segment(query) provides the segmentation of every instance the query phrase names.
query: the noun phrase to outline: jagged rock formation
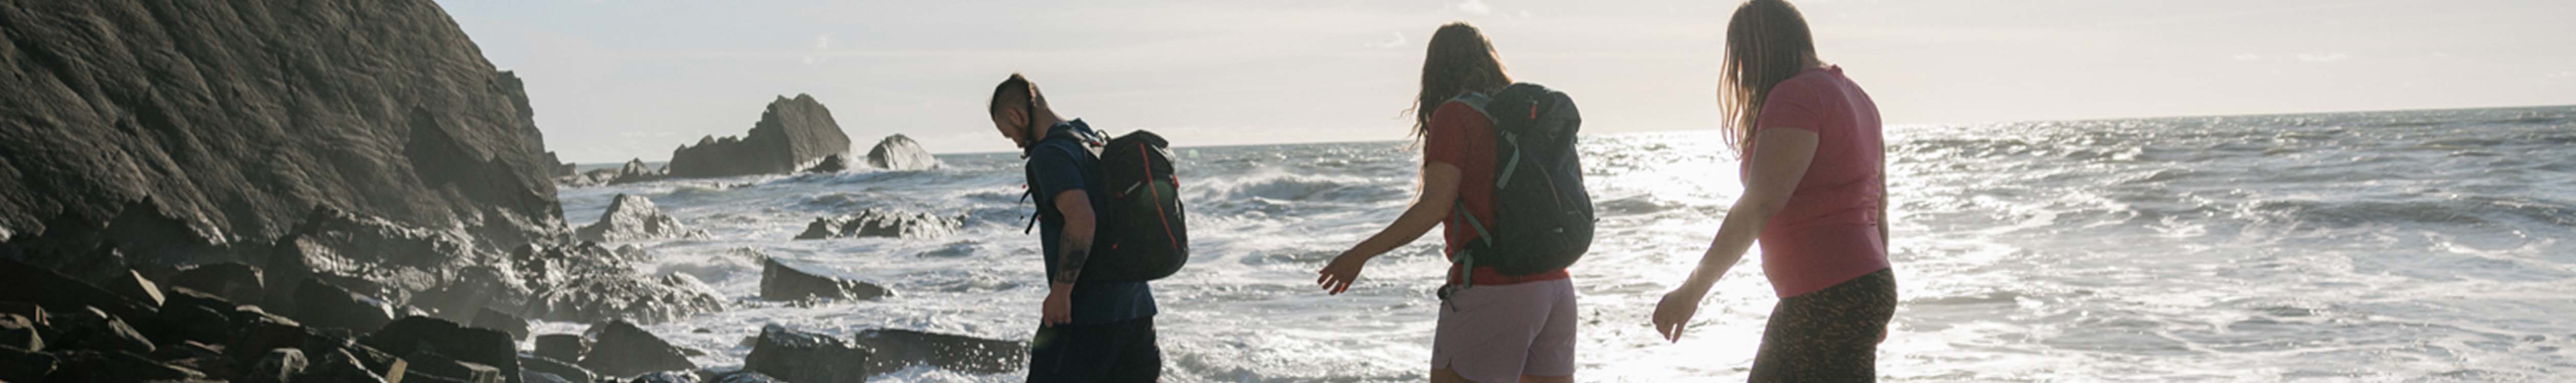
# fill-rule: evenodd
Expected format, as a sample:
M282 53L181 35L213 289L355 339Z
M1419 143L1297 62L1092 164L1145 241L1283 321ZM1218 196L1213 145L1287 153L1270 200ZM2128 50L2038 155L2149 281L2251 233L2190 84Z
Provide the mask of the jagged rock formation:
M564 232L541 140L512 75L497 71L438 5L422 0L173 2L117 0L10 1L0 12L0 106L0 191L0 237L26 252L85 253L106 244L140 263L225 262L239 248L279 237L315 206L335 206L418 227L461 228L491 250L560 237ZM115 227L132 220L157 222Z
M823 298L853 300L872 300L891 295L890 290L873 284L822 275L782 263L773 258L764 258L760 289L760 294L763 300L787 301Z
M912 139L900 134L896 134L884 138L869 151L866 157L870 165L880 168L892 170L922 170L934 168L940 165L939 161Z
M662 171L651 168L639 159L633 159L616 169L598 169L587 172L556 177L555 183L560 187L584 187L656 181L668 178Z
M850 140L833 119L828 110L809 95L800 94L793 98L779 97L768 106L762 117L745 136L717 138L709 135L693 145L685 145L676 149L666 170L671 177L699 178L765 174L789 174L807 168L829 155L850 153Z
M806 230L797 235L795 239L815 239L865 237L908 238L930 238L944 236L956 233L962 228L963 216L947 217L936 216L925 213L905 213L869 209L850 216L818 218L809 224Z
M837 154L827 156L815 165L805 170L806 173L835 173L847 170L849 167L849 161L845 159L843 155Z
M645 240L676 238L705 238L709 236L707 232L687 227L674 218L662 213L648 198L638 195L618 194L596 223L577 229L576 237L586 241L603 242L627 242Z

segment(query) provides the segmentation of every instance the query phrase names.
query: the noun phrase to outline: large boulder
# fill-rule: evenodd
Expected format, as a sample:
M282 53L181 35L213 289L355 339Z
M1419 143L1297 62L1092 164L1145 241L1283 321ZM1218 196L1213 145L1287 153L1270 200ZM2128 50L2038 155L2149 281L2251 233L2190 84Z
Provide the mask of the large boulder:
M856 342L871 351L870 370L875 373L891 372L915 365L927 365L950 371L974 374L995 374L1025 368L1027 344L1021 342L987 339L965 336L896 329L870 329L856 335Z
M680 370L691 370L698 367L686 357L681 349L626 321L618 320L594 326L588 331L595 346L591 352L578 361L578 365L603 375L619 377L629 377L655 371Z
M591 347L588 339L578 334L548 334L537 336L534 341L533 355L540 358L562 361L578 361L588 353Z
M361 338L359 342L385 352L398 355L435 354L458 361L491 367L507 382L518 383L520 378L516 343L508 334L494 329L467 327L442 319L415 316L403 318L386 325L380 330ZM465 376L441 375L461 378Z
M755 340L751 351L744 359L743 370L761 373L785 381L799 383L864 383L868 375L871 358L869 351L855 347L842 340L825 335L791 330L774 324L766 326Z
M310 363L301 350L292 348L271 349L267 354L263 355L240 380L245 383L283 383L295 381L297 377L303 375Z
M933 238L955 234L962 229L963 216L944 217L923 213L911 213L869 209L852 215L818 218L794 239L819 239L865 237L900 238Z
M308 277L297 284L295 290L296 311L289 317L300 323L310 326L328 328L342 328L361 333L375 331L393 320L395 314L392 307L384 301L355 293L320 279Z
M793 98L779 97L768 105L761 118L745 136L718 138L709 135L693 145L686 145L676 148L666 170L670 177L697 178L768 174L785 174L808 168L826 156L849 153L851 141L834 120L826 108L809 95L800 94Z
M11 347L24 350L37 351L42 351L47 348L43 334L47 329L38 328L36 321L17 314L0 313L0 346Z
M763 258L764 265L760 286L761 298L765 300L787 301L823 298L846 300L875 300L892 294L889 290L877 285L834 277L804 270L780 262L774 258Z
M86 308L78 311L60 312L47 320L63 335L60 343L48 344L49 348L131 352L139 354L147 354L157 349L153 340L143 335L122 318L94 308Z
M335 206L417 226L461 228L499 249L560 235L564 230L541 139L511 94L516 91L438 4L427 0L356 1L352 0L189 2L116 0L55 0L0 6L0 84L0 153L9 153L0 170L0 237L35 253L82 253L107 245L142 263L179 264L232 260L237 240L261 242L285 235L315 205Z
M0 381L19 382L41 382L57 368L58 360L54 356L22 348L0 345Z
M867 161L871 166L891 170L923 170L937 167L941 164L935 157L913 140L901 134L895 134L881 140L866 155Z
M204 379L206 375L202 372L156 361L142 354L129 351L94 351L82 350L56 354L60 361L54 372L42 381L64 382L134 383Z
M672 238L693 239L709 237L707 232L687 227L675 218L665 214L648 198L638 195L618 194L595 224L580 228L575 235L582 240L598 242L625 242Z
M0 301L30 302L54 312L71 312L95 307L120 316L143 317L156 311L158 307L143 304L123 295L51 270L7 259L0 259Z

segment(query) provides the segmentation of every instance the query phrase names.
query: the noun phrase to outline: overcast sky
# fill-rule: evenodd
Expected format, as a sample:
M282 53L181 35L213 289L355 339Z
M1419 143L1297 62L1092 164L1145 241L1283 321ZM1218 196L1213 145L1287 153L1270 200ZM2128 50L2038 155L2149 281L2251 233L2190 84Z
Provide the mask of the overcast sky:
M707 135L742 135L775 96L807 93L824 103L861 149L888 134L905 133L937 153L1008 151L982 109L994 83L1016 70L1040 83L1060 111L1106 130L1153 129L1186 146L1404 139L1409 125L1401 113L1415 90L1425 39L1441 23L1463 19L1486 29L1515 78L1566 90L1584 107L1587 132L1714 129L1714 83L1731 1L1343 1L899 1L451 0L441 2L496 66L523 76L549 146L571 162L664 160L674 147ZM1895 125L2126 117L2576 104L2576 1L1813 0L1798 1L1816 32L1822 56L1865 86Z

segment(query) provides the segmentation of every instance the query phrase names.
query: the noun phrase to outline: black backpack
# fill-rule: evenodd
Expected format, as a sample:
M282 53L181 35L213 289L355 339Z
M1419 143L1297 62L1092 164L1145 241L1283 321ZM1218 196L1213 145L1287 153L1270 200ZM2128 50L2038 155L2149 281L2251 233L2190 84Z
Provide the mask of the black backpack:
M1570 267L1586 253L1594 232L1594 209L1584 182L1577 147L1580 118L1576 106L1567 95L1535 84L1516 83L1490 95L1472 93L1452 99L1476 108L1490 120L1495 134L1496 173L1492 191L1496 222L1481 222L1460 202L1452 213L1478 233L1478 240L1472 241L1453 258L1465 271L1484 265L1506 275L1528 275Z
M1110 195L1092 198L1109 198L1105 210L1095 212L1098 222L1090 257L1084 267L1080 282L1134 282L1155 280L1173 275L1187 263L1189 255L1185 217L1166 140L1154 133L1138 130L1107 141L1095 155L1087 144L1058 145L1077 156L1092 156L1098 160L1098 173L1091 178L1103 183Z

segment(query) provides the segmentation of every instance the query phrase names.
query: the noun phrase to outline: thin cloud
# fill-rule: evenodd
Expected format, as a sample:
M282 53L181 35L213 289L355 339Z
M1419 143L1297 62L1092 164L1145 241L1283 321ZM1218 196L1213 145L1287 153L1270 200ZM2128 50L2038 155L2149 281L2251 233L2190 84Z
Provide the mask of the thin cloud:
M802 59L802 62L807 65L819 64L828 60L827 58L819 55L816 53L828 52L833 44L833 40L830 34L821 34L816 36L811 49Z
M1369 43L1364 45L1371 48L1392 48L1404 45L1410 40L1401 32L1397 32L1392 34L1391 38L1386 41L1375 43Z
M2262 58L2260 55L2251 53L2242 53L2232 56L2232 59L2239 61L2256 61Z
M1466 0L1452 6L1453 9L1470 14L1479 15L1483 15L1492 13L1493 9L1490 5L1481 0Z
M2327 52L2323 53L2302 53L2295 56L2298 61L2310 63L2328 63L2344 61L2349 59L2353 56L2340 52Z

